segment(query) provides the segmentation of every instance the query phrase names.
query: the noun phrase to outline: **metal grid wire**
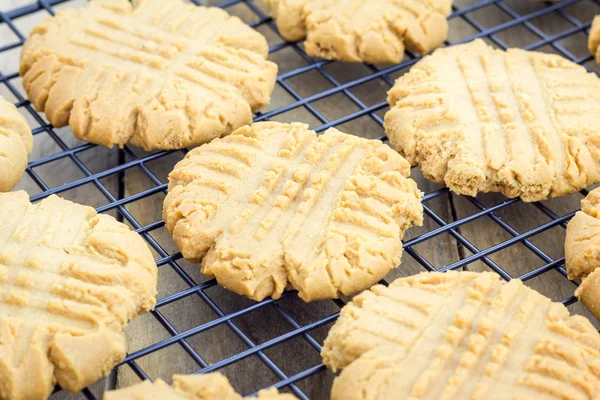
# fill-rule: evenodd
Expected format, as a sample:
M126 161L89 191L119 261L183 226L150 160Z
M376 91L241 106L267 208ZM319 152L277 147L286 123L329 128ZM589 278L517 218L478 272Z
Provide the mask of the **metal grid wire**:
M118 211L118 215L138 232L159 255L157 265L161 268L171 268L186 282L187 288L159 300L152 314L171 336L127 355L122 364L128 365L141 380L150 378L136 360L173 344L179 344L197 364L197 372L203 373L218 370L250 356L257 356L274 374L278 380L273 386L286 389L301 399L309 398L296 384L326 368L320 363L292 375L286 375L276 361L265 354L265 350L296 338L304 339L317 353L321 350L321 343L313 337L312 331L333 322L337 317L337 312L303 326L279 301L269 299L232 312L225 312L206 291L217 284L213 279L199 284L181 267L181 253L168 253L150 234L164 225L158 214L154 223L142 224L127 210L126 206L157 193L166 193L167 185L146 165L167 156L172 152L163 151L139 156L130 147L118 150L119 160L118 166L94 173L80 157L81 153L96 146L89 144L80 144L70 148L52 126L47 124L11 81L18 77L18 71L0 71L0 86L4 85L17 99L16 106L26 109L40 126L33 130L34 135L47 133L60 150L29 163L27 173L42 191L30 197L34 201L89 184L94 185L106 198L108 203L97 208L98 212ZM565 227L574 212L559 216L544 204L536 202L532 205L548 217L549 221L532 229L520 233L496 213L518 203L519 199L509 199L490 206L475 198L465 197L478 211L464 217L448 222L428 205L431 200L448 194L448 188L441 188L426 194L423 199L425 214L439 226L404 242L404 250L427 271L459 269L479 260L505 279L518 278L526 281L556 269L566 280L568 276L563 266L564 258L553 259L529 240L534 236L555 227ZM292 110L304 108L320 122L316 132L366 116L383 126L382 116L387 107L385 102L367 105L351 92L353 88L374 80L382 80L392 87L394 73L398 74L418 61L418 57L409 53L403 63L382 68L368 64L369 75L344 83L339 82L325 67L332 62L312 59L304 51L301 43L287 43L283 40L269 49L272 55L288 47L306 62L305 66L281 73L276 82L294 99L290 104L256 115L255 121L267 120ZM525 48L531 51L549 45L556 52L577 63L584 64L593 58L588 55L579 58L558 42L570 36L589 32L590 22L583 23L568 13L567 8L581 0L567 0L552 4L527 14L519 14L500 0L474 1L460 8L455 6L450 19L458 19L470 25L476 33L472 36L446 45L452 45L483 37L502 49L508 47L498 34L515 27L524 27L538 39ZM219 326L227 326L246 346L245 350L210 364L186 341L189 337ZM273 307L289 326L286 333L256 345L236 324L234 319L268 306ZM161 311L164 307L189 296L198 296L218 317L180 333ZM471 254L445 266L435 266L417 251L416 245L434 239L445 233L449 234ZM519 276L513 276L491 259L491 255L518 243L523 245L544 263L540 266ZM18 29L13 21L39 11L55 14L53 7L69 0L40 0L36 3L0 13L0 28L5 24L19 39L0 48L0 55L23 45L27 35ZM479 218L487 218L509 234L510 238L485 249L479 249L460 232L460 227ZM127 197L121 183L116 195L104 185L101 179L121 173L133 168L139 168L152 183L152 187ZM54 187L46 183L39 173L47 164L67 158L83 177ZM340 93L358 107L356 111L329 121L313 104L320 100ZM303 98L288 80L310 71L316 71L332 86L327 90ZM217 5L226 9L243 3L256 14L257 20L249 25L271 30L278 36L275 24L253 0L229 0ZM487 29L471 15L477 11L493 5L510 17L507 21ZM531 21L551 13L557 13L568 22L568 27L555 34L545 34ZM574 296L561 300L566 306L576 302ZM96 399L91 391L86 389L81 393L90 399ZM339 308L345 303L341 300L334 300L335 305ZM282 298L296 295L292 292L285 292ZM585 0L596 5L600 4L599 0Z

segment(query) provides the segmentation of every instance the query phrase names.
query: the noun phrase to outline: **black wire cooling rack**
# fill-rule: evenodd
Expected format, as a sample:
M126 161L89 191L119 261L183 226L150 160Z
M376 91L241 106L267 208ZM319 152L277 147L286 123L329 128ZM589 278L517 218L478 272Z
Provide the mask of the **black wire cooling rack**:
M20 79L17 70L0 70L0 85L16 99L14 103L40 125L33 130L34 135L48 135L56 146L28 164L27 175L40 190L31 196L32 201L92 184L105 198L97 208L98 212L109 212L131 226L144 237L157 256L157 265L162 269L172 269L185 284L185 288L160 298L152 315L168 333L167 337L129 353L120 368L130 368L141 379L151 379L138 362L141 358L172 345L179 346L197 363L194 372L202 373L224 369L251 357L257 357L273 374L271 385L291 392L302 400L310 397L302 382L315 375L325 373L325 367L319 362L304 366L290 373L281 367L282 352L277 358L269 354L269 350L284 343L300 341L318 356L322 341L312 333L334 322L344 301L327 302L332 312L308 322L302 321L281 302L296 295L292 292L285 293L279 301L268 300L258 303L248 302L242 307L231 310L213 299L209 289L217 287L214 280L199 282L182 265L183 261L179 253L169 251L154 238L153 232L164 227L159 214L152 215L154 222L142 223L129 210L130 206L158 193L166 194L167 186L164 177L159 177L149 165L159 163L174 154L180 159L185 152L157 152L140 154L138 149L128 147L109 150L119 160L115 166L97 170L87 164L84 153L96 146L80 142L73 144L35 111L19 87ZM523 204L519 200L502 198L491 205L478 198L460 197L471 205L473 212L460 216L446 217L430 206L434 199L451 200L459 197L450 194L446 188L436 188L423 197L425 215L433 224L422 233L405 241L404 265L411 258L426 271L460 269L478 261L506 279L517 278L528 281L553 271L567 282L563 256L551 257L548 251L535 244L535 237L554 228L564 229L575 210L560 215L544 203ZM250 25L276 38L270 48L271 58L281 61L284 50L303 61L303 66L283 69L277 79L278 86L291 100L284 105L257 114L255 121L277 119L289 111L303 109L317 123L312 124L318 132L362 118L366 118L382 127L387 104L382 100L367 102L355 94L353 88L377 81L391 87L395 78L420 59L409 53L401 64L381 67L370 65L363 66L369 72L355 79L340 81L328 67L337 63L312 59L303 50L302 43L287 43L281 39L261 0L230 0L215 4L228 10L241 6L253 16ZM574 51L564 44L566 39L580 36L577 40L584 50L593 13L581 9L600 11L600 0L567 0L556 3L533 3L524 11L513 5L527 3L531 0L506 0L456 1L450 20L451 31L457 23L469 25L472 35L454 40L450 34L449 46L480 37L501 48L513 47L513 43L506 43L503 34L515 29L534 38L525 48L531 50L540 49L557 53L590 69L595 65L587 51ZM18 21L35 13L54 14L57 6L69 5L69 0L41 0L32 4L16 3L12 0L0 0L0 33L5 37L0 48L0 57L21 47L26 39L26 33L18 28ZM224 327L244 344L241 349L218 360L208 361L187 341L193 336L218 328ZM285 332L259 342L238 325L237 319L270 307L287 327ZM202 323L179 331L164 314L164 309L194 295L213 313ZM443 235L450 235L461 250L460 258L448 264L435 265L418 251L419 244L438 240ZM494 260L494 255L512 246L523 246L538 259L539 263L525 273L513 274ZM507 233L508 238L481 250L461 232L461 228L472 222L481 219ZM547 222L519 231L501 217L502 210L518 206L533 207L546 216ZM50 174L44 172L49 164L68 159L75 179L57 184L48 184ZM353 106L341 115L327 116L316 105L320 100L340 95ZM130 169L138 169L149 181L151 186L130 195L126 193L122 177ZM305 94L292 83L296 77L316 73L326 84L327 90ZM482 23L477 16L483 10L491 11L502 17L498 23ZM537 21L549 15L558 16L561 22L548 29L540 27ZM117 190L104 184L106 177L119 176ZM571 294L561 300L567 307L577 301ZM21 4L10 10L2 10L2 3ZM323 307L323 302L308 306L296 301L296 307ZM82 393L86 398L96 399L92 391L85 389ZM330 388L324 386L319 389L327 399ZM577 195L577 203L587 191ZM340 64L339 69L352 67ZM14 35L15 41L5 40Z

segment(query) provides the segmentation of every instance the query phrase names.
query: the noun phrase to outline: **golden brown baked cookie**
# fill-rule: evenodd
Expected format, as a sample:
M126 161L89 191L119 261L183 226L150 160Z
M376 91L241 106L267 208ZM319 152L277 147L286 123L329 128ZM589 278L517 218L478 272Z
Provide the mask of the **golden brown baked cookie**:
M7 400L31 400L46 399L52 392L56 383L70 392L78 391L105 375L124 358L126 349L122 330L128 321L154 307L157 281L157 270L153 257L143 239L110 216L97 214L93 208L76 204L53 195L32 206L27 193L20 191L0 195L0 398Z
M170 233L185 258L193 262L202 262L202 273L215 277L222 286L258 301L270 296L277 299L288 286L298 289L301 299L309 301L353 294L376 283L400 262L403 233L411 226L422 222L421 193L409 177L410 165L389 147L376 140L368 140L330 129L319 137L305 125L264 122L241 128L231 135L194 149L176 166L169 176L169 193L165 200L163 218Z
M133 6L128 0L95 0L82 10L67 9L47 18L33 30L23 49L21 60L21 73L24 87L37 110L43 111L54 126L70 125L76 138L107 146L131 144L148 149L175 149L198 145L227 134L235 129L252 121L252 113L268 103L276 79L277 65L266 60L268 49L266 39L236 17L230 17L222 8L198 7L180 0L135 0Z
M31 152L33 143L32 133L25 119L17 110L15 106L0 96L0 192L5 192L9 191L17 184L27 167L27 163L28 157Z
M596 15L591 26L588 41L588 47L591 53L595 58L596 62L600 63L600 15Z
M409 72L398 79L387 96L391 109L385 116L385 126L392 145L414 165L419 163L426 178L446 185L456 193L473 196L480 192L498 192L530 202L570 194L600 180L600 79L595 74L586 72L585 68L556 55L510 49L506 52L489 47L480 39L467 44L441 49L417 63Z
M584 316L571 316L564 305L554 302L515 279L506 283L495 273L449 272L447 273L424 273L394 281L389 287L377 285L361 294L343 308L339 319L330 331L322 351L324 363L334 371L343 369L333 384L331 400L437 399L505 400L524 399L564 400L591 400L600 398L600 335Z
M446 17L451 11L452 0L354 0L350 1L336 0L267 0L280 32L285 39L295 41L306 38L305 47L307 53L312 56L351 62L386 63L398 63L403 59L405 46L410 51L425 54L442 44L447 37L448 27Z
M574 293L600 321L600 267L600 231L600 187L591 191L581 203L581 211L577 212L567 226L565 244L565 260L569 279L582 282Z
M144 381L141 383L127 388L104 393L104 400L152 400L156 399L165 400L242 400L242 397L236 393L226 377L216 372L203 375L174 375L172 386L159 379L153 383L149 381ZM290 394L279 394L277 389L272 389L260 391L257 398L264 400L293 400L297 398Z

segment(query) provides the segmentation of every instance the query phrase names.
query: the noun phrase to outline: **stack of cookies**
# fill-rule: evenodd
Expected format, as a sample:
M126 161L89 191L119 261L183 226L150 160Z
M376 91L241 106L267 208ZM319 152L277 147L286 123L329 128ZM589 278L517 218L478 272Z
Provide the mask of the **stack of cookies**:
M404 232L423 221L422 193L410 176L411 166L419 165L425 177L464 196L493 191L528 202L568 195L600 181L600 78L560 56L514 49L496 50L481 40L436 50L414 65L389 91L385 128L391 145L330 129L319 136L302 123L253 122L253 114L269 103L277 78L277 65L267 60L268 46L265 37L219 8L199 7L180 0L93 0L82 10L65 9L34 28L22 51L20 70L29 100L55 127L69 126L77 138L106 147L131 145L150 150L192 149L170 172L163 221L182 255L225 288L257 301L294 289L305 302L355 295L330 331L321 353L326 367L342 373L334 382L331 399L600 399L600 335L585 317L569 315L567 309L515 280L504 284L496 274L467 272L425 273L395 281L387 287L376 284L400 264ZM0 399L47 399L56 385L75 393L107 374L125 358L126 344L122 330L131 319L152 309L156 303L157 267L148 246L136 232L91 208L51 196L34 205L23 191L0 194ZM403 1L267 0L281 35L289 41L303 40L308 55L347 62L399 63L407 50L424 55L441 46L447 38L451 0ZM567 230L566 253L569 276L582 282L576 294L600 319L600 258L598 252L600 191L592 191ZM104 399L241 399L223 375L175 375L171 386L160 380L106 393ZM25 171L32 146L32 131L14 106L0 98L0 192L10 192ZM589 37L589 49L600 61L600 20L596 18ZM257 395L262 399L295 399L272 388Z

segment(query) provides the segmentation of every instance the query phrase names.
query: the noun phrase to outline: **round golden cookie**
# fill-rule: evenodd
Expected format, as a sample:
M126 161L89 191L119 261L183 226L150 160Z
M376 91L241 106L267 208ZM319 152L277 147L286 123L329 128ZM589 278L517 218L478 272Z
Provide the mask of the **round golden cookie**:
M154 307L157 282L157 269L153 257L143 239L110 216L95 213L94 209L51 196L34 205L30 203L27 193L20 191L0 195L0 398L10 400L42 400L51 395L56 383L68 391L77 392L105 375L125 357L126 347L122 331L128 321Z
M287 287L294 287L305 301L333 298L358 292L377 282L400 263L403 233L411 226L422 222L421 194L413 180L409 179L410 166L402 157L380 141L363 139L331 128L319 137L305 125L262 122L239 129L229 136L194 149L176 166L169 176L169 193L164 202L163 218L170 233L185 258L193 262L202 262L202 273L215 277L221 286L256 300L271 296L277 299Z
M267 0L280 32L286 40L296 41L306 38L305 49L310 56L352 62L383 63L399 63L403 60L405 47L410 51L425 54L442 44L447 37L448 27L446 17L451 11L452 0L403 0L355 0L351 1L333 0Z
M213 373L198 375L173 375L173 384L170 386L161 379L151 382L146 380L139 384L127 388L106 392L104 395L104 400L150 400L154 399L167 400L244 400L233 388L226 377L219 373ZM257 398L263 400L293 400L297 398L290 394L280 394L275 388L267 390L263 390L259 392ZM248 397L244 399L252 399L252 397Z
M328 334L322 352L324 363L334 371L342 369L332 388L331 400L435 399L506 400L520 399L569 400L591 400L600 398L600 336L589 320L581 316L570 316L566 307L525 286L519 279L506 283L495 273L451 272L443 273L424 273L394 281L389 287L377 285L356 297L342 309L340 317Z
M18 183L26 168L28 157L31 152L33 143L33 139L31 131L24 117L19 113L14 105L0 96L0 192L5 192L9 191Z
M591 25L588 41L588 47L591 54L596 58L596 62L600 63L600 15L596 15L593 20L592 27Z
M596 318L600 320L600 267L600 231L600 187L591 191L581 203L581 211L577 212L567 226L565 242L565 263L569 279L579 281L580 285L575 292L580 301L591 311Z
M600 180L600 80L596 74L588 73L583 67L556 55L512 49L505 52L490 47L479 39L466 44L437 50L417 63L408 73L400 77L387 95L391 110L385 115L385 128L392 145L414 165L419 164L426 178L446 185L455 193L473 196L480 192L498 192L530 202L570 194Z
M33 30L23 48L20 67L24 88L36 109L45 112L48 119L55 127L69 125L78 139L106 146L132 144L147 149L175 149L195 146L227 134L235 129L252 121L252 113L268 103L275 83L278 66L266 60L268 47L265 37L222 9L211 7L197 7L182 0L134 0L133 4L126 0L94 0L81 10L65 9L46 19Z

